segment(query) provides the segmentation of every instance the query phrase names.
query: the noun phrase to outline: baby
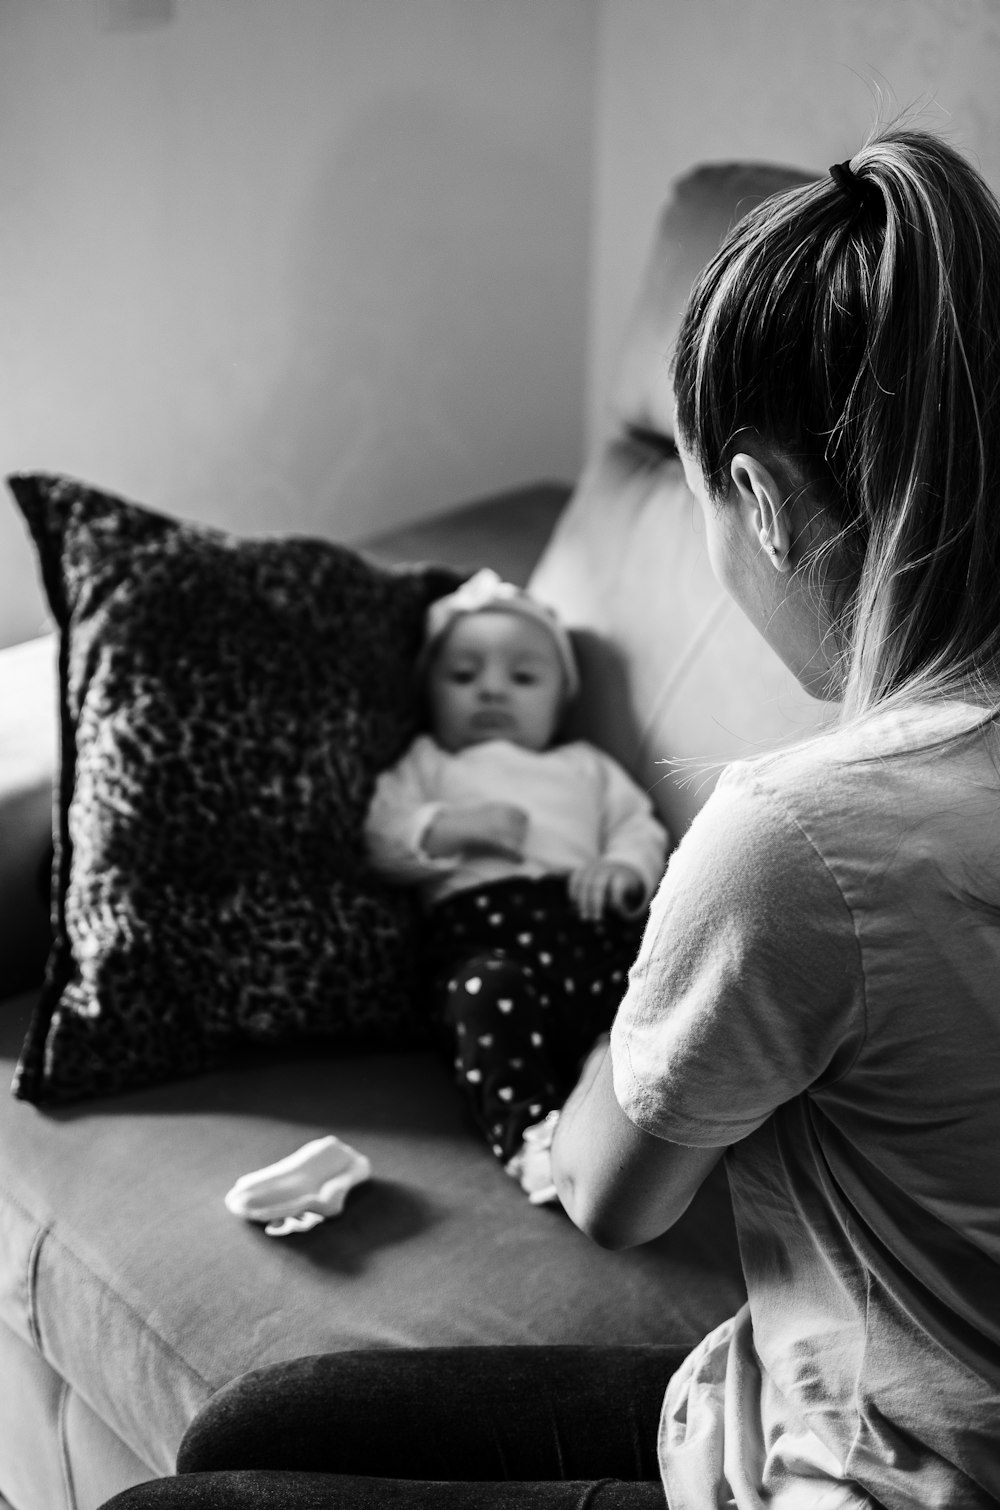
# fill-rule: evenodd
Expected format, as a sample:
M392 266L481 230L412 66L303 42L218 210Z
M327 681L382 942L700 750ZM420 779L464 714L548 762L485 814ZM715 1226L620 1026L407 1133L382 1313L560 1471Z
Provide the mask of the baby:
M556 1199L548 1171L546 1121L562 1105L593 1040L610 1026L641 936L645 910L663 870L668 839L647 798L612 758L585 741L557 742L559 727L580 680L569 638L555 616L531 596L485 570L430 607L421 665L431 732L418 737L397 765L380 776L367 819L366 837L371 864L386 880L418 888L427 909L426 945L431 1009L454 1045L456 1076L493 1151L536 1203Z

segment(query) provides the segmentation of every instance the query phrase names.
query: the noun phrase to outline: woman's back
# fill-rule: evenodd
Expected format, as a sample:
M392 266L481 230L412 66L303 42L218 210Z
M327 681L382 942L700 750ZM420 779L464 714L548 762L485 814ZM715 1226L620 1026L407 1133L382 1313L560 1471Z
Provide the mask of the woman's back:
M616 1087L628 1114L644 1129L682 1144L732 1144L728 1164L750 1300L750 1316L711 1340L672 1390L667 1417L675 1466L697 1450L696 1419L708 1398L738 1424L744 1484L800 1493L807 1480L854 1480L884 1504L985 1504L1000 1496L1000 1212L997 1201L1000 1140L1000 794L995 733L946 739L975 719L974 709L952 704L867 719L863 732L840 731L788 755L732 768L675 856L616 1031Z

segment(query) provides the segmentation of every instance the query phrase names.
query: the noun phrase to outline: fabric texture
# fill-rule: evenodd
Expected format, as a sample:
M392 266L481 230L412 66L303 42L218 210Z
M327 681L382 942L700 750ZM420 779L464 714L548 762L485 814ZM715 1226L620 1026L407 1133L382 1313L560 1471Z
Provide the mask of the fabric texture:
M115 1510L142 1510L146 1507L259 1505L305 1510L314 1505L359 1510L385 1507L481 1507L485 1510L664 1510L655 1454L656 1422L664 1386L683 1355L677 1349L652 1347L527 1347L397 1349L307 1357L245 1375L219 1392L190 1426L178 1456L178 1478L138 1487L111 1502Z
M419 736L399 762L379 777L364 830L372 863L382 875L398 884L418 887L426 903L434 905L464 888L515 877L536 879L546 874L566 874L596 857L621 862L634 868L645 890L636 900L636 911L641 912L661 877L668 838L646 795L613 759L596 747L580 740L536 752L505 740L493 740L448 753L426 734ZM432 859L422 849L423 834L442 805L484 802L510 802L528 812L529 822L521 860L486 853L458 859Z
M996 1150L1000 1145L1000 926L1000 782L996 731L969 733L978 711L955 704L876 717L793 751L730 769L670 862L612 1037L616 1095L637 1127L684 1145L730 1146L727 1161L750 1307L704 1342L668 1391L661 1430L664 1480L672 1510L707 1510L724 1500L744 1510L766 1503L801 1506L984 1507L1000 1500L997 1411L1000 1388L1000 1211L996 1198Z
M644 919L624 918L612 912L597 921L582 919L570 900L563 877L550 877L537 881L506 881L457 893L430 911L426 924L430 1009L446 1028L456 1081L493 1153L505 1163L521 1148L525 1128L562 1106L577 1079L582 1060L600 1033L607 1031L625 990L628 971L639 947Z
M408 900L365 872L361 827L377 772L398 758L418 727L412 676L427 606L461 579L436 567L389 571L334 543L291 537L243 539L166 517L66 478L33 473L9 479L38 551L44 583L60 630L61 767L55 830L54 939L44 988L24 1046L14 1092L25 1100L56 1102L111 1092L214 1066L237 1043L273 1043L310 1034L336 1045L412 1043L424 1033L412 992L413 921Z

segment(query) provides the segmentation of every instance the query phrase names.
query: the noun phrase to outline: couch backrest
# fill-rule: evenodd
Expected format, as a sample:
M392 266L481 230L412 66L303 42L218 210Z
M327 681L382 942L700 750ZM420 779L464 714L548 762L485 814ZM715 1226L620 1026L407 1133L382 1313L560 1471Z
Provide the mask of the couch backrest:
M807 172L770 165L733 163L702 166L678 181L661 215L651 257L627 336L610 410L610 423L531 579L532 590L554 606L574 632L580 650L585 688L571 731L607 747L648 789L676 839L709 795L721 765L809 733L829 715L829 709L807 696L715 581L707 558L699 507L686 487L679 460L665 458L641 439L644 429L671 435L673 420L668 359L690 285L735 219L763 197L812 178Z

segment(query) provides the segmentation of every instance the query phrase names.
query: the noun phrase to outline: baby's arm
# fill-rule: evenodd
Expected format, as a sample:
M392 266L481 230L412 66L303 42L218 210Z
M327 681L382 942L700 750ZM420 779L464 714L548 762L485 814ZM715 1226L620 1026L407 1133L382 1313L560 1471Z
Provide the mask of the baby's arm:
M491 853L521 858L528 816L515 806L502 803L451 804L440 798L440 754L430 740L419 738L396 765L380 775L365 822L364 833L367 852L373 868L386 879L400 885L418 885L443 872L454 868L465 855Z
M645 905L646 895L643 878L635 868L620 861L596 859L577 868L568 878L568 889L570 897L582 917L589 920L599 920L609 908L625 916L639 913Z
M500 802L488 802L479 804L441 804L422 833L422 848L426 854L436 859L483 853L498 854L515 859L522 858L528 823L527 813L516 805Z
M599 918L608 907L625 915L641 913L661 880L665 863L668 840L667 832L656 816L650 800L617 763L596 749L593 754L599 762L603 789L602 854L578 869L569 878L570 895L584 918Z
M647 903L660 883L665 867L669 837L666 829L656 814L648 796L614 759L602 755L605 777L605 799L603 829L603 858L629 866L639 875L642 885L641 907Z
M450 868L450 862L436 862L422 850L422 836L437 811L434 751L421 738L414 742L396 765L380 774L365 821L364 838L369 860L373 868L385 879L400 885L418 885L443 868Z

